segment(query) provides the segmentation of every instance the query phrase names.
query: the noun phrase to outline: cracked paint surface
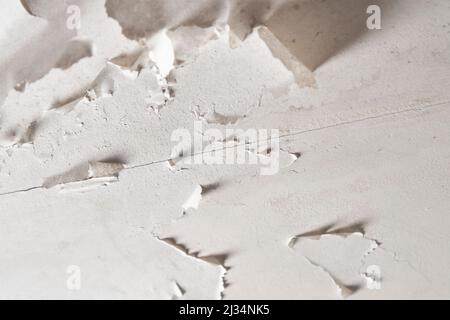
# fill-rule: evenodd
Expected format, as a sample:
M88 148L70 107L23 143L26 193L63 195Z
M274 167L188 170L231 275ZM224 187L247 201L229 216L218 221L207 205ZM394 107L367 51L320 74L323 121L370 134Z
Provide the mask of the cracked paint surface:
M145 1L88 0L58 1L26 0L20 1L0 0L0 48L0 284L0 298L213 299L321 299L450 298L449 255L450 120L450 6L448 1L283 0ZM270 139L258 136L242 139L235 134L226 135L226 130L279 129L279 149L253 148L247 155L262 160L277 154L280 170L274 175L261 175L260 166L246 163L214 165L196 163L188 160ZM179 128L196 131L200 122L204 149L191 153L191 143L175 148L170 135ZM384 13L382 30L366 30L367 5L378 4ZM80 8L80 29L67 28L68 4ZM68 266L79 266L79 288L70 288Z

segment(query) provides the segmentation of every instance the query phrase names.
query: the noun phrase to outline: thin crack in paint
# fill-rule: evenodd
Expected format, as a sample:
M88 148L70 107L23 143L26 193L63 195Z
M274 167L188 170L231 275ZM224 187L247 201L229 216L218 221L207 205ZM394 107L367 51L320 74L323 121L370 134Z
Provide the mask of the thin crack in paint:
M428 109L438 107L449 104L450 100L444 100L446 101L432 103L424 105L418 105L414 107L394 112L390 112L354 120L341 122L326 126L321 126L316 128L280 135L279 139L289 138L292 137L313 132L350 125L363 122L392 116L405 113L416 112L422 112ZM165 159L152 161L150 162L127 167L123 170L131 170L135 169L177 160L178 159L169 157ZM231 148L235 148L244 146L249 144L236 144L231 146L226 146L222 148L208 151L202 151L190 155L191 157L208 153L213 153L217 151L222 151ZM0 196L23 192L43 187L41 186L34 187L5 192L0 194ZM269 138L265 140L261 140L261 142L270 142L273 138ZM9 146L3 149L10 149L14 146Z

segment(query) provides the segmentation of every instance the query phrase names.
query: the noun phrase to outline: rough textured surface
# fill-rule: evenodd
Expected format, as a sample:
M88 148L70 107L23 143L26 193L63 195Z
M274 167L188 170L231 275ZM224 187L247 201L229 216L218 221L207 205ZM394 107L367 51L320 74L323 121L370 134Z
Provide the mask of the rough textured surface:
M311 298L342 299L403 298L450 298L449 255L450 229L450 3L445 0L415 1L304 0L156 1L76 0L70 1L0 0L0 243L0 298L286 299ZM242 141L226 129L279 129L279 148L252 149L248 154L261 164L197 164L190 143L175 149L172 134L181 128L201 135L204 157L221 135L229 151L267 138L262 135ZM366 7L372 3L381 7L382 30L368 30ZM274 155L279 161L279 172L262 176L260 165ZM68 5L80 9L80 28L70 29L67 22L72 15Z

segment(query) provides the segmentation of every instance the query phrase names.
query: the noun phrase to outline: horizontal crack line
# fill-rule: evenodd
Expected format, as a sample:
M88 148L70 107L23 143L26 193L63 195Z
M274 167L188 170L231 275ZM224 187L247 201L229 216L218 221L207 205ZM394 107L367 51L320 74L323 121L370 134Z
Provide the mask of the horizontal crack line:
M280 136L277 138L282 139L318 131L350 125L363 122L397 115L405 113L415 112L419 112L435 107L441 106L446 104L450 104L450 100L447 100L418 107L418 106L398 111L385 113L381 114L348 121L345 121L325 126L288 133ZM258 143L263 142L269 142L275 138L266 138L268 139L258 140L254 142L237 144L230 146L226 146L222 148L210 150L211 151L203 151L187 155L187 157L192 157L200 155L212 153L218 151L223 151L231 148L235 148ZM176 158L165 158L167 159L153 161L148 163L131 166L124 169L125 170L130 170L162 163L173 160L176 160Z
M310 129L302 130L278 136L279 139L282 139L319 131L346 126L367 121L379 119L412 112L422 112L426 110L448 104L450 104L450 99L445 101L437 102L405 109L397 111L384 113L353 120L346 121ZM187 155L187 157L192 157L200 155L212 153L218 151L223 151L231 148L235 148L264 142L268 142L274 139L273 137L249 143L243 143L212 150L208 151L203 151ZM150 166L167 162L167 161L176 160L176 158L169 158L171 157L165 159L152 161L147 163L126 167L121 171L132 170ZM43 189L43 186L36 186L34 187L1 193L0 196L13 195L11 194L22 193L38 189Z

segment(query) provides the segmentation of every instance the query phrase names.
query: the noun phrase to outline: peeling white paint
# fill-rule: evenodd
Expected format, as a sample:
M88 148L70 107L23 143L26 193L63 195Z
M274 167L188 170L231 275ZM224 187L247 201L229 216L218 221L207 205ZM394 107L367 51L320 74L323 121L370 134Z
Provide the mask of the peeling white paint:
M57 0L0 1L0 242L0 298L89 299L383 299L450 298L448 270L450 165L450 96L447 83L450 78L449 8L447 0L417 1L396 0L381 3L382 29L366 29L367 7L374 1L358 0L315 1L311 0L174 0L166 1L75 0L70 3L80 8L80 28L67 28L66 4ZM236 134L222 135L227 130L279 130L278 149L256 147L245 155L267 160L276 153L279 172L263 177L258 166L249 162L213 164L188 162L209 152L215 132L223 138L222 150L234 150L243 144L256 144L255 138L240 142ZM170 135L180 129L194 133L196 120L201 126L202 146L196 154L189 143L175 149ZM82 278L76 291L66 286L73 265Z

